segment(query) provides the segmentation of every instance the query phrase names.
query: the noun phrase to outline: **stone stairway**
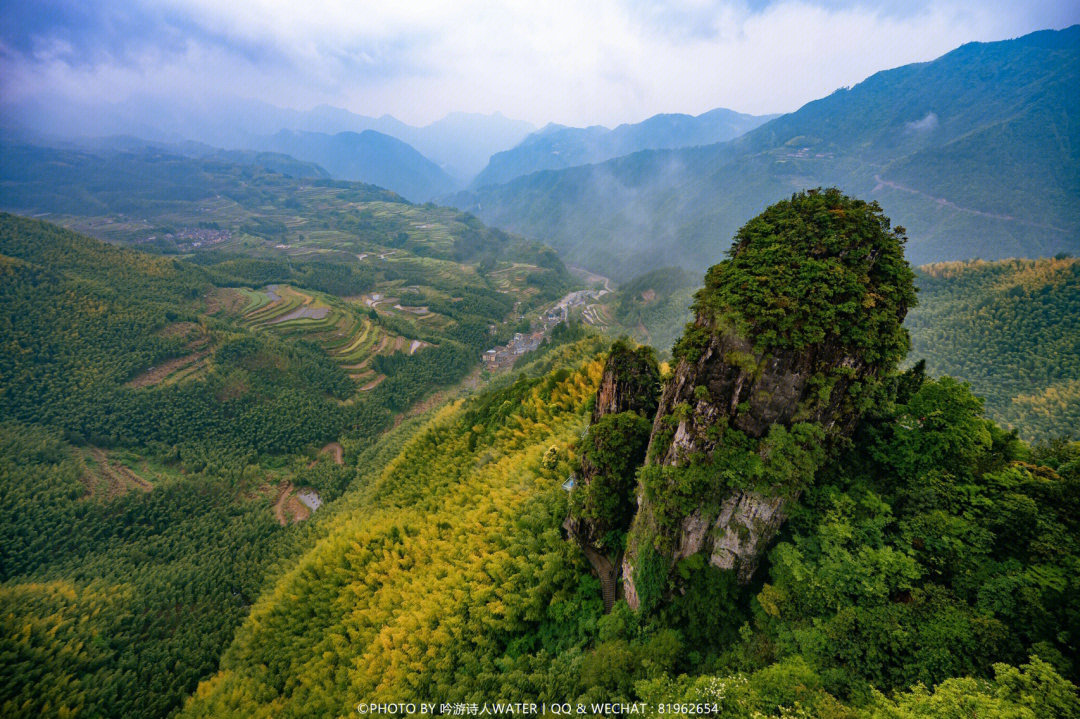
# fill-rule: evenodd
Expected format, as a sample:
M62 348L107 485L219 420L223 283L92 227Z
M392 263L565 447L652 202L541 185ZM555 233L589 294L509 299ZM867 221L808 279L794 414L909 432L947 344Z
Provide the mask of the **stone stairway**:
M612 609L617 598L617 581L615 577L615 572L612 571L601 576L601 587L605 613L609 613Z

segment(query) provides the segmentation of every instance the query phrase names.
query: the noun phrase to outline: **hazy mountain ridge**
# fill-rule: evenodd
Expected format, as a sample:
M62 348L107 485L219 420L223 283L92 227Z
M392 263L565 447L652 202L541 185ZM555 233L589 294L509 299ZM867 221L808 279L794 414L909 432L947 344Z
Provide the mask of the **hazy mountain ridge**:
M294 190L304 184L298 181L310 172L309 182L333 183L321 167L276 154L217 150L208 157L197 157L147 146L135 151L65 149L0 143L0 184L3 188L1 208L23 214L88 216L141 214L140 221L177 211L188 212L192 220L212 220L189 207L195 202L212 199L256 207L260 199L286 188ZM400 196L388 190L359 183L339 183L353 191L356 199L404 202ZM236 153L251 159L267 155L274 159L286 158L280 164L303 172L292 177L281 173L279 162L243 164L229 159Z
M52 142L49 146L61 151L67 150L102 155L113 153L137 154L142 153L158 153L262 168L291 177L328 179L332 176L327 170L315 163L307 162L280 152L252 150L227 150L194 141L170 142L154 141L128 135L115 135L111 136ZM0 145L10 148L25 144L30 147L41 146L33 142L22 143L17 135L9 141L0 140Z
M504 184L454 196L452 202L492 222L531 236L544 237L571 262L626 278L642 267L676 263L697 270L715 261L738 225L771 202L803 187L834 184L881 202L888 214L910 231L909 257L916 263L975 257L1042 256L1080 249L1080 171L1080 131L1074 119L1080 111L1075 89L1080 81L1080 25L1061 31L1044 31L1010 41L968 44L933 61L882 72L774 120L728 143L701 148L645 151L597 165L535 173Z
M260 148L278 152L321 165L336 179L365 182L389 189L412 201L422 202L453 190L457 183L437 165L408 144L389 135L372 130L330 134L282 130L271 136L257 141Z
M471 186L477 188L505 183L517 177L541 170L558 169L600 162L646 149L668 149L714 144L732 139L776 117L776 115L754 116L723 108L718 108L697 116L681 114L658 114L636 124L622 124L613 129L597 126L581 128L550 125L532 134L515 147L493 155L484 170L472 181Z
M333 134L374 130L401 140L437 164L462 185L483 168L491 154L512 147L535 128L530 123L506 118L502 114L454 113L424 126L409 125L390 115L371 117L327 105L319 105L307 110L278 107L269 103L241 98L206 98L201 102L180 102L149 96L133 96L124 101L103 105L88 102L82 105L71 105L68 112L58 114L49 106L28 103L7 107L0 121L6 130L28 134L36 141L55 145L58 139L129 135L167 143L194 141L231 149L245 149L258 146L258 141L281 130Z

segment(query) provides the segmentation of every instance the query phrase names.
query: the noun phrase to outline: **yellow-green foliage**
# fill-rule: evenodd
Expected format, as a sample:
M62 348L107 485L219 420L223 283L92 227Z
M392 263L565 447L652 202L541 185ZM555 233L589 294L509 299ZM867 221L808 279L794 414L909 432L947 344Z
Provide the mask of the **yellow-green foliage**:
M126 614L121 607L132 599L127 588L116 586L90 588L63 581L8 583L0 586L0 655L11 673L4 678L18 691L8 694L0 706L0 715L12 718L54 716L60 718L94 714L102 708L95 705L92 691L95 678L103 673L111 657L110 638L117 632L121 618Z
M476 403L448 405L402 449L363 497L352 497L357 508L340 513L327 535L255 607L221 662L221 672L201 685L185 709L184 716L241 717L338 716L348 714L356 701L388 701L429 697L433 700L483 700L484 677L500 676L506 655L514 653L508 642L543 623L578 584L582 569L571 546L562 540L557 526L567 506L560 486L567 461L548 469L542 460L551 445L564 447L580 434L587 421L585 410L599 380L603 364L593 359L569 373L561 372L538 381L522 380Z

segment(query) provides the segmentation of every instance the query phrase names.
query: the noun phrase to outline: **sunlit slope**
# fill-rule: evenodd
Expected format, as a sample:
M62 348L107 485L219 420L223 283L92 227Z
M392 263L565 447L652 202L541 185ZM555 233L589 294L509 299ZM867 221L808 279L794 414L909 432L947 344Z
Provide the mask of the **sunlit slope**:
M565 448L585 428L587 401L594 394L603 364L593 359L571 370L561 370L537 380L523 380L470 403L447 406L388 464L369 491L352 498L355 508L338 516L327 536L257 604L224 657L218 675L202 684L185 709L184 717L299 717L348 715L356 701L428 698L481 701L492 678L521 671L522 696L536 695L526 676L531 661L546 671L551 662L572 660L582 626L596 621L602 609L594 579L583 580L575 550L561 538L559 527L566 509L562 483L569 468ZM544 458L552 445L561 449L554 461ZM529 637L528 646L513 642L513 637Z

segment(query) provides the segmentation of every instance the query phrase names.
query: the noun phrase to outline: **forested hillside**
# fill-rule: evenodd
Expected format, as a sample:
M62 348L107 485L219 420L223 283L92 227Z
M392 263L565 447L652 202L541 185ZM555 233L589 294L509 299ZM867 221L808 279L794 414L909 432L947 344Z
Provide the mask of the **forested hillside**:
M1080 259L1064 257L1053 259L988 262L945 263L918 268L919 305L909 316L907 325L912 337L911 358L924 358L931 375L949 375L970 383L973 393L985 398L987 414L1026 438L1080 437Z
M1015 40L967 44L931 62L887 70L771 121L731 142L705 148L642 152L597 165L542 172L454 197L456 206L478 213L485 221L549 242L570 262L624 280L648 267L678 264L697 272L716 261L736 228L768 205L810 185L836 185L879 202L910 232L909 258L916 264L946 260L1046 256L1079 249L1080 221L1075 197L1080 196L1080 138L1075 120L1080 108L1075 89L1080 81L1080 25L1059 31L1041 31Z
M403 414L432 392L457 382L478 364L482 349L509 336L518 322L511 308L543 301L545 289L526 281L537 266L497 261L501 247L487 245L477 222L470 256L487 259L491 280L478 276L475 266L409 254L373 267L215 252L197 253L192 262L109 245L40 221L0 213L0 437L0 497L9 510L0 526L0 599L4 603L0 711L5 716L167 717L218 663L220 653L271 576L320 534L318 519L349 489L363 483L363 469L397 450L414 425ZM417 305L366 304L352 293L401 290L407 285Z
M652 351L617 343L605 358L590 339L546 353L547 375L523 375L464 402L447 406L410 440L365 489L350 495L325 536L252 610L211 680L202 683L183 709L186 717L337 716L354 703L437 700L445 714L472 703L499 712L491 702L566 702L587 714L611 714L601 703L643 701L648 715L672 714L666 703L687 702L709 707L698 711L734 717L1070 717L1080 711L1074 646L1080 635L1076 585L1080 563L1080 444L1031 447L982 416L982 402L956 380L928 378L921 363L902 373L889 369L908 347L900 322L913 297L912 274L902 257L903 232L889 227L879 208L830 192L804 194L765 213L741 231L731 260L711 268L697 302L698 319L676 346L677 367L657 385ZM736 568L693 548L696 517L719 511L717 492L743 492L739 507L779 492L786 503L778 536L761 541L762 561ZM630 552L644 528L658 538L638 551L680 547L666 571L622 574L622 601L603 601L594 554ZM842 275L831 297L821 297L819 284L777 273L763 288L743 281L744 276L801 251L816 271ZM730 372L705 372L718 363L733 366L762 387L730 409L721 391L745 386ZM787 368L808 395L763 389L766 380ZM781 405L790 407L799 421L752 424ZM797 303L798 322L773 309L772 292ZM676 545L664 545L661 533L688 517ZM809 228L800 239L771 231L776 223ZM746 350L722 349L746 333ZM816 374L806 371L801 354L816 358ZM766 368L756 363L763 352L778 353ZM632 486L624 475L644 459ZM638 513L626 535L627 506ZM649 452L640 440L652 428Z
M569 506L564 480L582 472L582 461L617 464L632 445L613 442L627 423L611 422L608 434L586 434L605 360L598 337L538 348L519 377L504 376L480 394L389 429L403 403L467 370L434 351L471 344L452 327L489 320L509 332L512 298L537 296L521 275L507 275L505 291L427 299L449 321L433 349L374 355L370 364L389 378L365 393L336 356L339 340L319 323L356 318L360 332L406 333L410 325L378 306L353 314L349 298L310 285L354 282L293 258L291 284L263 288L254 275L275 263L196 252L197 263L118 248L36 221L0 217L4 356L0 492L10 512L2 526L3 666L0 701L5 716L192 716L340 716L360 701L592 701L705 702L732 716L934 717L973 701L1011 717L1070 717L1076 713L1078 591L1080 451L1075 443L1032 448L982 417L981 403L956 381L925 378L922 367L883 378L850 443L815 473L753 581L744 586L692 557L675 565L669 601L635 613L622 601L608 614L584 556L560 531ZM1047 282L1072 281L1075 262L1060 259L1051 266L1021 263L1005 274L1036 297ZM684 290L682 274L665 270L635 286L625 313L654 285L673 295ZM317 493L330 507L314 513L288 501L299 486ZM206 352L190 368L144 380L148 369ZM574 341L580 328L551 336ZM382 265L371 281L387 283Z
M0 719L518 719L1080 719L1080 2L974 5L820 0L720 2L477 3L60 2L5 3L0 38Z
M353 393L347 376L312 348L282 343L203 313L204 294L213 287L206 272L186 263L116 248L43 223L0 216L0 304L3 318L1 493L9 510L1 527L0 590L4 598L4 716L166 716L201 676L216 666L217 656L277 559L297 550L297 532L280 527L270 509L277 479L288 475L284 454L337 435L351 425L357 437L386 423L377 405L342 406L337 400ZM188 350L191 333L217 349L203 379L138 389L124 384L147 367ZM349 479L324 468L304 480L332 497ZM249 348L247 363L235 350Z
M0 644L0 713L7 717L162 717L170 714L203 676L216 669L218 657L278 561L302 551L310 535L306 524L285 528L276 523L270 508L274 493L258 492L263 474L250 456L213 453L203 471L180 469L197 465L188 454L183 461L130 458L126 460L154 484L150 492L134 488L111 497L87 495L88 468L81 452L51 429L7 421L0 424L0 494L8 511L2 524Z
M317 292L288 291L277 284L262 292L244 289L277 280L351 294L402 281L389 271L338 276L323 266L201 256L202 266L113 247L43 223L7 215L0 217L0 257L4 274L5 356L10 358L1 371L4 418L54 427L80 443L115 445L194 444L262 452L293 452L309 444L331 440L350 428L372 434L388 421L390 411L403 409L436 387L460 379L499 336L488 328L505 320L515 300L481 285L471 288L422 264L411 269L415 300L429 321L406 309L377 310L375 304L344 300ZM153 372L185 358L177 373ZM536 288L523 286L527 297Z
M407 701L428 695L443 703L648 701L714 703L723 716L951 717L964 706L981 706L1005 716L1069 717L1078 709L1071 647L1077 635L1074 581L1078 552L1075 507L1078 460L1076 445L1034 452L981 417L979 403L956 382L924 380L917 372L899 377L893 398L861 428L854 446L824 469L770 555L761 580L742 590L709 566L687 562L678 569L687 593L662 610L636 614L621 603L605 616L598 585L578 551L559 536L567 502L560 484L581 458L581 441L602 364L594 360L528 379L443 411L388 464L368 492L355 495L322 541L259 602L223 659L220 672L189 699L184 717L336 717L355 702Z

